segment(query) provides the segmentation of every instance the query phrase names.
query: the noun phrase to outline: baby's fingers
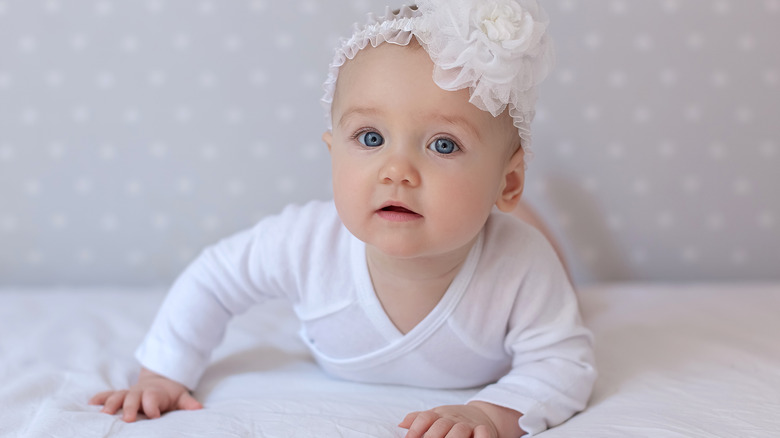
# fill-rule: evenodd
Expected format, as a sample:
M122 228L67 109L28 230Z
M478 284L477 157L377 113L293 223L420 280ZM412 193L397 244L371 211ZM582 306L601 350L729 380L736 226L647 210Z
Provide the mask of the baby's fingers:
M441 416L431 411L418 412L409 429L406 438L421 438Z
M127 394L124 400L123 409L123 421L128 422L128 423L133 422L137 419L137 415L141 405L141 391L130 390Z
M197 410L203 408L202 404L193 397L190 393L185 391L179 399L177 404L178 409L189 410Z
M120 391L112 391L109 393L104 393L100 395L104 395L102 403L104 406L101 411L112 415L116 413L123 404L126 395L128 391L126 390L122 390Z
M88 404L93 405L103 405L109 397L109 396L113 395L115 391L111 390L109 391L105 391L97 394L92 397L88 402Z

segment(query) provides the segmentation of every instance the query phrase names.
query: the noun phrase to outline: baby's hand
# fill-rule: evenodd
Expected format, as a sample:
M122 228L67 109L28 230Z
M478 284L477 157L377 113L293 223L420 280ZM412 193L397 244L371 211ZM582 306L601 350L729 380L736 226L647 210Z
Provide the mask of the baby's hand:
M101 412L114 415L120 408L124 409L122 419L126 422L132 422L136 420L138 412L143 412L148 418L158 418L161 414L169 411L182 409L187 410L201 409L202 405L192 397L186 387L178 383L143 368L137 383L127 390L106 391L98 394L90 399L89 404L104 406Z
M439 407L426 411L409 413L398 426L409 430L405 438L419 438L424 436L434 438L472 438L498 438L498 432L495 425L483 410L473 405L452 405Z

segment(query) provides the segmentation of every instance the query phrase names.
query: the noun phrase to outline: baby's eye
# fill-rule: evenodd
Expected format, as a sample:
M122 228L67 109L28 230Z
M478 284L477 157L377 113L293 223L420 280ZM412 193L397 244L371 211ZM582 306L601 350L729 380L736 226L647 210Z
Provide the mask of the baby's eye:
M359 142L364 145L370 147L376 147L381 145L384 143L384 139L379 133L372 131L361 133L358 136Z
M451 154L459 150L460 150L459 146L452 140L445 138L439 138L434 141L429 145L429 149L441 154Z

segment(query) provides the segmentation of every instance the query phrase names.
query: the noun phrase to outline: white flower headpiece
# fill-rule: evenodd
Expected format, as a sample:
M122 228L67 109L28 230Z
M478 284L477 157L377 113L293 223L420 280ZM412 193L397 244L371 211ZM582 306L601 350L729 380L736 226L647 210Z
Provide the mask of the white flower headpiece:
M434 62L433 80L442 89L452 91L469 88L471 103L496 117L508 108L514 124L517 128L524 148L527 149L531 142L530 125L535 113L538 85L548 73L552 65L552 48L547 29L549 22L546 14L535 0L418 0L416 10L406 5L394 14L388 6L383 17L377 18L370 13L367 24L361 27L356 24L354 34L341 42L330 65L328 77L324 85L325 94L322 100L330 123L330 110L340 67L368 45L375 47L384 42L400 45L408 45L414 35Z

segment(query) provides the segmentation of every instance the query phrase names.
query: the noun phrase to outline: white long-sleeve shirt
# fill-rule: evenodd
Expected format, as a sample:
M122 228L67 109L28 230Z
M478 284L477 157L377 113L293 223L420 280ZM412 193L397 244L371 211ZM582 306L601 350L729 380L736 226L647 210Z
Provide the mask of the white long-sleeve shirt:
M595 378L590 332L581 324L576 297L557 255L544 237L532 227L506 214L492 213L462 267L437 306L410 332L403 334L391 322L374 292L366 261L365 244L350 234L340 221L333 203L316 201L302 206L288 206L281 214L264 219L253 228L223 240L205 250L176 280L136 356L143 366L194 389L232 317L266 300L277 298L289 300L302 323L301 336L322 368L333 376L354 381L439 388L465 388L486 385L472 400L481 400L522 412L520 426L531 435L561 423L586 406Z

